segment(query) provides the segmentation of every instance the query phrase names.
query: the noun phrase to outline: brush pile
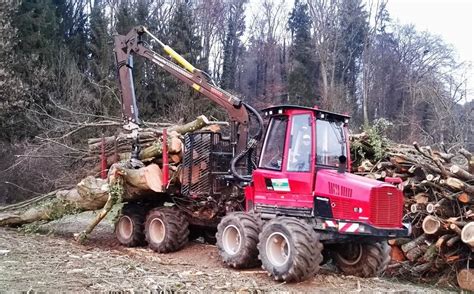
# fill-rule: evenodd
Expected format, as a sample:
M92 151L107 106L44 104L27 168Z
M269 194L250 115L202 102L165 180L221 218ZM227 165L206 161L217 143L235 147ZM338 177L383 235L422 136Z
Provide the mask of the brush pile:
M474 270L470 269L474 264L474 157L472 153L462 148L455 151L447 150L434 150L428 146L421 146L415 142L411 145L395 144L382 139L374 140L369 132L352 136L354 158L358 161L354 168L354 172L379 180L396 177L402 180L401 186L405 196L404 222L411 221L413 229L411 238L401 238L388 241L392 248L392 264L389 268L389 274L396 276L444 279L448 282L456 276L461 288L474 290Z

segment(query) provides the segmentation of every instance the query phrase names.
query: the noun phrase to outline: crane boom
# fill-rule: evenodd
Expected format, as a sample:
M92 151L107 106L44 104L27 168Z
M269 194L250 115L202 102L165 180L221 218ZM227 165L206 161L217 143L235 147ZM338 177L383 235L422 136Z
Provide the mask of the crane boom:
M115 35L115 56L118 69L119 83L122 102L122 110L124 122L124 128L128 130L138 130L140 122L134 89L132 73L133 63L133 55L141 56L154 63L167 72L225 109L233 125L231 137L236 145L236 152L241 152L246 148L249 125L249 118L248 107L237 97L209 82L204 73L192 65L170 47L161 42L154 36L143 26L133 28L127 35ZM163 50L175 60L179 65L146 47L142 39L143 34L148 34L162 46Z

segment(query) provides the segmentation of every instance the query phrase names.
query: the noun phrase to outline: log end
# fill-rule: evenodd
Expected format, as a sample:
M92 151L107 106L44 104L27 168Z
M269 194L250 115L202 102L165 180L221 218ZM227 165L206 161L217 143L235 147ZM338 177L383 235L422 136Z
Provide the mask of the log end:
M474 291L474 269L463 269L458 272L457 276L457 280L459 285L462 289L470 291Z
M461 232L461 240L465 243L471 247L471 249L474 249L474 222L469 222L468 224L464 226Z
M441 226L441 222L436 218L432 216L428 216L423 220L422 227L424 232L431 235L436 233L440 230Z

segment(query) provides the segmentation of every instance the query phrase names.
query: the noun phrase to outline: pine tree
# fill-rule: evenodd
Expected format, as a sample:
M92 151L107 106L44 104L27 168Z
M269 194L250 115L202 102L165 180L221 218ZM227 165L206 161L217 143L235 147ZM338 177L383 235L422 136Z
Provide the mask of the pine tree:
M289 18L288 25L292 36L292 40L289 57L289 62L290 66L288 78L288 89L290 102L302 105L313 106L317 103L316 99L317 75L317 65L314 59L313 48L311 42L311 37L310 30L311 22L309 17L307 4L304 4L298 0L296 0L292 11Z
M361 0L351 0L345 2L341 9L340 15L341 45L340 44L341 51L339 54L339 58L337 68L337 77L340 83L344 84L347 90L347 95L350 103L355 104L356 100L355 94L356 92L356 81L359 70L360 59L364 48L364 40L368 30L367 17L367 13Z
M58 33L61 39L61 41L70 52L69 57L74 59L81 70L85 70L87 66L87 54L88 52L87 47L88 33L87 28L88 16L86 12L86 0L52 0L56 8L56 15L58 22Z
M90 39L88 43L88 47L90 56L89 63L89 70L94 80L99 83L111 77L112 56L111 47L108 43L111 41L107 27L108 21L105 12L105 5L100 0L96 0L90 15L90 29L89 31Z
M57 61L62 38L59 34L59 23L56 13L56 7L51 0L23 0L12 17L12 23L17 33L15 37L17 41L14 47L15 57L15 61L12 65L12 71L17 78L21 79L28 91L23 97L25 97L22 111L16 116L13 123L24 126L21 131L15 130L15 137L34 136L38 131L38 126L41 122L28 119L28 113L24 111L32 105L38 105L47 110L48 100L49 96L56 86L61 85L60 81L57 81L51 68L52 64Z
M16 54L13 52L16 44L16 30L12 25L12 16L16 8L9 3L4 1L0 1L0 130L1 128L0 141L9 141L23 136L27 130L26 126L18 130L18 125L23 125L24 119L24 107L28 105L28 100L24 97L26 86L22 81L15 73L13 69L13 64L16 64Z
M25 58L43 64L50 64L57 54L61 39L59 32L59 21L56 14L56 7L51 0L23 0L13 20L14 27L18 30L18 35L19 42L17 43L16 50L20 58ZM17 70L23 73L30 71L32 68L25 67L23 68L17 68Z
M230 2L229 12L227 20L227 29L223 52L224 56L223 61L223 69L221 83L222 88L231 90L235 89L236 83L237 58L239 54L240 42L240 37L242 36L245 29L245 23L244 4L248 1L244 0L236 0Z
M109 90L116 88L117 84L112 49L110 43L112 39L108 30L108 19L105 13L105 4L100 0L95 0L90 15L90 23L88 47L89 56L88 61L88 70L93 81L93 90L97 99L99 99L101 107L100 114L107 114L119 112L116 102L115 95Z
M117 20L115 29L118 34L125 35L136 25L136 22L134 18L134 13L132 4L127 0L121 1L116 16Z
M196 34L196 27L193 21L193 16L191 4L182 0L176 7L170 22L166 35L166 41L172 48L192 64L199 68L199 58L201 50L201 43L199 38ZM209 105L207 98L202 104L196 102L199 96L195 91L168 74L160 71L165 86L160 96L160 100L162 107L163 115L169 116L173 115L175 119L178 118L190 119L196 116L200 111L205 112ZM182 112L179 113L173 112L178 109Z

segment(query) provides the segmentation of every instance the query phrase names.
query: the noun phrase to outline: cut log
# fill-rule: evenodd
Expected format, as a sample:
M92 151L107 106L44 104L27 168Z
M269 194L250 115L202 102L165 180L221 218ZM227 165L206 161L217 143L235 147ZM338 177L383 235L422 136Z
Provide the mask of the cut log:
M471 247L471 250L474 250L474 222L470 222L464 226L461 232L461 240L469 246Z
M377 165L377 169L380 170L386 169L388 168L392 168L393 166L394 165L390 162L379 162Z
M428 154L424 151L422 149L418 144L417 142L414 142L413 145L418 152L424 156L432 161L436 165L440 172L439 173L443 175L445 177L446 177L450 174L446 171L446 169L440 161L434 158L433 158L432 154ZM431 151L431 150L432 149L428 150Z
M434 151L433 154L438 157L442 159L445 163L450 163L452 159L455 155L455 154L441 152L439 151Z
M438 247L436 243L434 243L430 245L425 252L422 258L424 262L431 263L432 263L437 256L438 254Z
M428 249L428 245L424 244L420 244L422 245L417 246L409 251L405 253L406 258L412 262L416 261L418 258L425 254L426 250Z
M393 246L397 246L399 247L411 241L411 239L409 238L399 238L395 239L392 239L388 240L388 244Z
M469 173L474 174L474 156L470 152L465 149L461 148L458 152L464 156L467 159L468 163L468 169Z
M441 251L441 250L449 239L450 239L454 236L451 234L447 234L438 238L438 239L435 244L439 251Z
M461 239L459 235L456 235L454 236L447 241L446 244L448 247L452 247Z
M119 163L114 165L110 168L109 175L109 183L114 183L119 181L118 178L123 178L126 191L123 196L123 199L127 201L132 200L137 200L141 199L146 195L153 194L153 192L162 192L164 183L162 183L162 172L158 165L152 164L138 169L134 169L128 166L128 164L123 163Z
M465 192L463 192L457 196L458 201L464 204L474 204L474 196L472 196Z
M417 204L427 204L429 200L429 197L427 193L421 192L423 193L418 193L413 197Z
M461 230L456 224L452 223L450 224L449 225L449 229L456 233L457 235L461 235Z
M406 253L412 249L422 244L426 241L427 237L427 235L423 234L418 237L410 242L407 243L401 246L402 251L405 253Z
M445 180L444 184L449 187L455 190L460 191L464 191L468 193L469 194L474 195L474 186L466 183L459 179L451 177L449 177Z
M426 211L431 214L434 214L447 218L458 215L457 214L456 207L452 205L452 203L446 198L442 199L436 203L428 203L426 206Z
M405 260L406 260L406 258L404 254L401 250L399 246L393 245L391 245L391 253L390 251L391 260L397 262L401 262Z
M209 125L217 123L218 122L212 122L208 120L206 116L202 115L198 117L195 120L184 125L179 125L171 127L168 128L168 132L170 133L174 131L182 135L193 132L202 128ZM224 123L220 122L218 123L222 124Z
M445 231L442 225L440 220L436 217L429 215L424 218L422 225L423 230L425 234L432 235L438 235Z
M450 169L451 172L461 179L468 181L474 181L474 175L465 170L457 165L452 165Z
M415 203L410 206L410 212L413 213L417 213L426 211L426 206L425 204L421 204Z
M371 160L363 160L359 166L357 170L360 172L367 172L371 171L374 166L373 165L370 161Z
M432 263L423 263L415 266L411 269L411 273L415 276L420 276L424 274L432 269L433 265Z
M139 159L144 160L146 159L158 157L162 155L163 147L161 140L157 140L150 146L144 149L140 152ZM179 134L176 132L170 132L168 135L168 154L178 154L182 152L183 147L183 143L178 137Z
M426 174L426 180L429 181L433 181L433 180L435 177L436 176L432 174L428 174L427 176Z
M474 291L474 269L461 269L457 274L457 281L459 285L462 289L470 291Z

